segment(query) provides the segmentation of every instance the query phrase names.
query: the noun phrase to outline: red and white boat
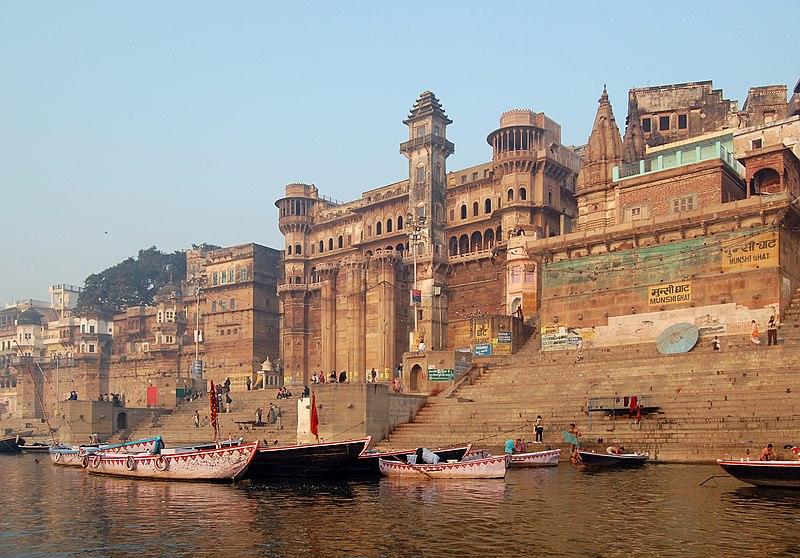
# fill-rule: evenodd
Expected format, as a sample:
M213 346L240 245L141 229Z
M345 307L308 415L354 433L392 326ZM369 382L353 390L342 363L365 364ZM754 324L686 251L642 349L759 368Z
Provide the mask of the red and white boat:
M717 460L717 464L729 474L741 481L755 486L800 489L800 461L757 461L735 460Z
M389 477L425 479L504 479L509 461L508 455L476 458L472 459L468 458L457 462L440 462L436 464L410 464L390 459L379 459L379 467L381 475Z
M532 467L548 467L557 466L559 461L561 449L554 449L545 451L513 454L510 455L510 460L509 467L515 468Z
M88 455L99 452L112 452L120 454L151 453L158 453L164 445L161 435L153 437L114 444L103 444L95 446L53 446L49 448L49 454L54 465L62 466L85 467L88 462Z
M159 454L129 454L102 452L95 453L88 456L86 470L92 474L162 480L193 481L216 481L233 480L243 477L258 450L258 442L241 445L208 449L183 448L165 449Z

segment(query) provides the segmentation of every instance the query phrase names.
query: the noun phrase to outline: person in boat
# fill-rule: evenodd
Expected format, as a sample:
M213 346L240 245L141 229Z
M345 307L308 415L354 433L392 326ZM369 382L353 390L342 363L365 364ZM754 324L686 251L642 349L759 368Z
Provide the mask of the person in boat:
M522 438L517 438L515 442L513 447L514 453L525 453L526 449L526 445Z
M613 445L606 448L606 452L611 455L620 455L625 453L626 451L624 447L616 445Z
M773 461L777 460L777 456L774 450L772 442L766 445L767 446L762 449L758 459L761 461Z
M504 451L506 454L510 455L514 453L515 442L513 439L509 439L505 442Z
M543 424L543 420L541 415L537 415L534 427L535 433L535 439L534 443L539 444L543 444L543 431L544 429Z

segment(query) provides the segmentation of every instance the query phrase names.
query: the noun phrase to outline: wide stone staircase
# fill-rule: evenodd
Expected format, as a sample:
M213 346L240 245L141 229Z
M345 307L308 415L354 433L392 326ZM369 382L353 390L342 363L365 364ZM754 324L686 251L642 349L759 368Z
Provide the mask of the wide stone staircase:
M244 437L245 441L261 440L271 444L296 444L297 418L297 395L285 399L275 400L275 390L231 392L232 404L230 413L219 413L218 418L221 439ZM146 420L126 436L131 440L162 434L167 446L196 444L213 440L213 436L209 421L210 405L207 395L193 401L180 403L172 413L163 414L154 421ZM278 430L274 424L258 427L236 424L240 422L254 421L256 408L260 406L263 410L263 421L266 422L270 402L280 407L282 419L282 429ZM201 424L199 428L194 428L194 411L200 412Z
M583 350L583 359L578 361L575 351L537 352L530 343L516 355L490 367L473 384L461 387L450 397L431 397L412 423L399 426L388 440L391 447L440 446L467 442L497 450L509 438L533 439L533 424L538 413L544 417L545 445L565 447L560 434L574 421L583 432L582 443L587 447L603 448L611 443L623 444L628 450L649 451L654 458L665 461L704 461L722 457L743 457L748 449L754 455L769 441L786 457L792 454L782 446L800 444L800 297L796 293L794 303L783 318L778 346L767 347L765 334L761 346L753 346L745 337L722 337L722 352L714 352L705 338L687 355L660 356L653 343ZM612 417L610 413L589 412L589 399L632 396L644 397L656 410L643 416L640 424L625 414Z

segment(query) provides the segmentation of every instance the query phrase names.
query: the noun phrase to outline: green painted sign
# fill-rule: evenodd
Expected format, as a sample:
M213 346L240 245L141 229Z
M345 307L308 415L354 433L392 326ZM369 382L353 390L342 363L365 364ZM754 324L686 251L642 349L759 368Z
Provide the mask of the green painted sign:
M427 377L428 381L441 382L454 381L454 369L429 369L427 372Z

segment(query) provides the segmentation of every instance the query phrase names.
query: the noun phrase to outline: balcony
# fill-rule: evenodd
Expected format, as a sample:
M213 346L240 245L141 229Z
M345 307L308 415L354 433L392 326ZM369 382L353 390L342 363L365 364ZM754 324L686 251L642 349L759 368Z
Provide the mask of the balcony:
M706 161L719 160L743 178L745 173L744 166L736 160L734 156L723 146L721 141L716 141L712 143L698 144L691 144L677 149L662 151L659 155L651 157L632 163L615 166L612 171L612 180L616 182L666 170L690 165Z
M277 292L279 295L283 293L291 293L304 292L308 290L308 285L305 283L284 283L277 286Z
M443 149L448 155L454 153L454 144L443 137L433 134L429 134L422 136L413 138L400 144L400 152L402 153L427 145L431 145L435 148Z

